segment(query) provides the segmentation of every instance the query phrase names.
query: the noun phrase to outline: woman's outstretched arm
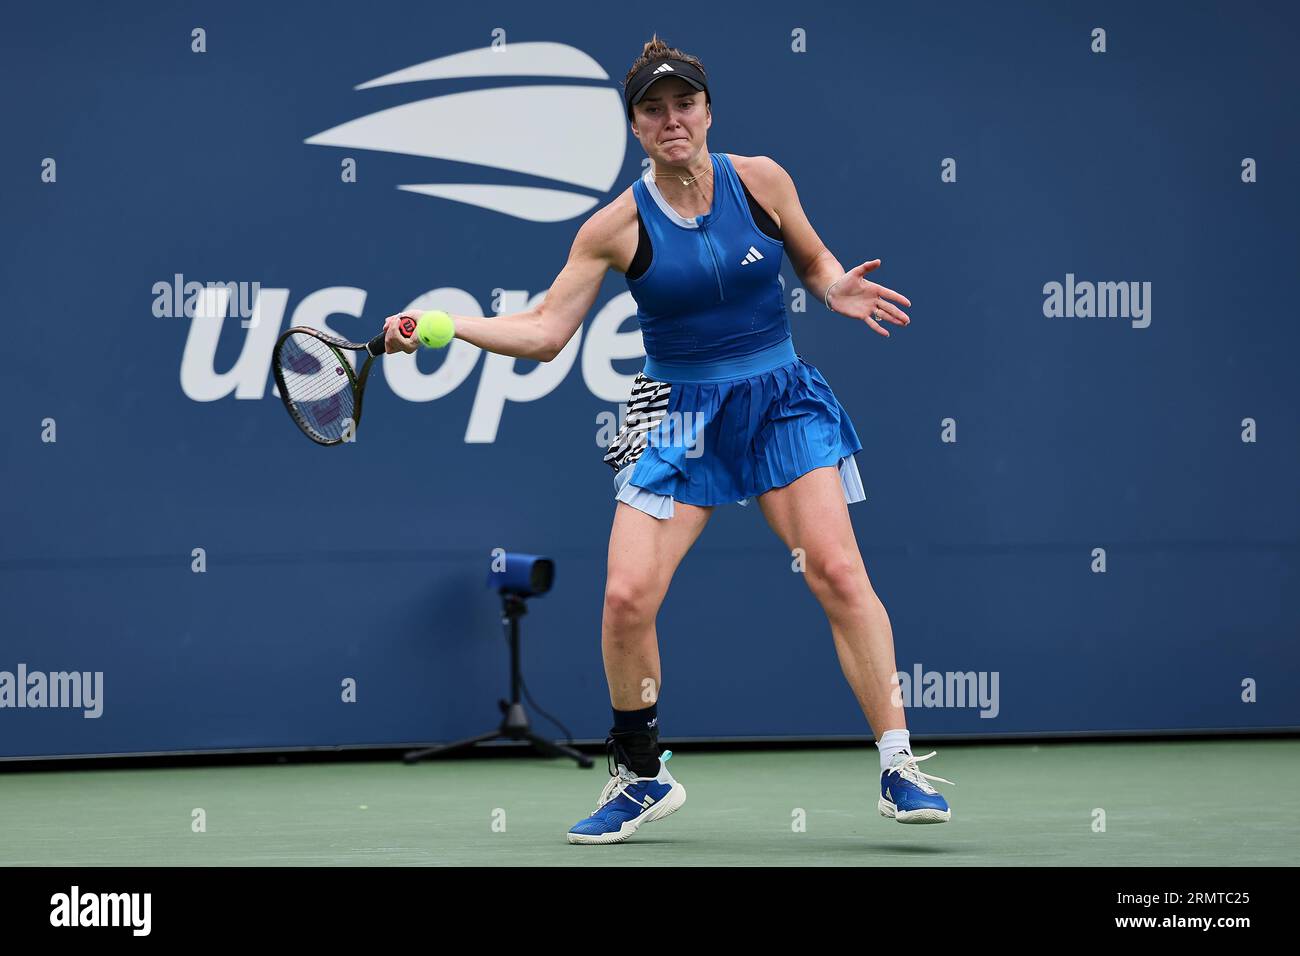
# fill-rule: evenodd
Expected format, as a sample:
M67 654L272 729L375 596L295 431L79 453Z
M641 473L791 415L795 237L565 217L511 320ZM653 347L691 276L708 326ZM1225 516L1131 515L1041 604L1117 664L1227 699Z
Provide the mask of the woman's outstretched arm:
M592 216L579 230L572 245L567 263L550 287L541 303L525 311L491 317L452 315L456 337L491 352L545 362L552 360L565 346L582 323L595 300L610 262L610 218L605 207ZM403 317L419 318L419 310L410 310L388 317L385 324L385 345L388 352L414 352L419 346L419 339L403 337L397 327Z

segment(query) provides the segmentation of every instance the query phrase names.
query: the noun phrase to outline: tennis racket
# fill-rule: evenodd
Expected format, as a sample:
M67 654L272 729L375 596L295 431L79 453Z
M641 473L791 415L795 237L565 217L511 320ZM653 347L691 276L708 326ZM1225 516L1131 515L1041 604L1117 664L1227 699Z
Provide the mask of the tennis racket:
M322 445L336 445L354 439L361 415L363 392L374 358L384 353L384 332L364 344L350 342L309 327L293 327L284 332L277 341L273 354L273 373L280 396L292 419L311 440ZM355 372L345 350L364 351L367 356L359 372ZM402 335L409 338L416 330L416 321L404 317L398 327Z

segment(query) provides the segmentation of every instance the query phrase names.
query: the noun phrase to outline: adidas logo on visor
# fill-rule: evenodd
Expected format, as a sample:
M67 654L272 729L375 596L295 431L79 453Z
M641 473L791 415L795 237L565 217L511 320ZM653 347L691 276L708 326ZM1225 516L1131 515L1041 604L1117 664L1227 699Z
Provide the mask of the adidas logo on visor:
M675 72L669 63L665 63L652 72L655 74L666 72Z
M755 262L764 258L764 257L752 244L745 258L742 260L741 265L746 265Z

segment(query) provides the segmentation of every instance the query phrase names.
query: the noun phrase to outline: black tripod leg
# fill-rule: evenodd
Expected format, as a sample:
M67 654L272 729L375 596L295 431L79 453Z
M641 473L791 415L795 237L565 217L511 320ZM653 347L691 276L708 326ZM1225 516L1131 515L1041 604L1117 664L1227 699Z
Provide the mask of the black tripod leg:
M572 748L546 739L531 733L526 737L538 751L547 756L567 757L576 760L579 766L585 769L591 768L594 764L591 758Z
M411 764L430 757L442 756L452 752L470 748L479 743L496 739L502 736L499 729L494 731L456 742L408 752L402 756L405 763Z

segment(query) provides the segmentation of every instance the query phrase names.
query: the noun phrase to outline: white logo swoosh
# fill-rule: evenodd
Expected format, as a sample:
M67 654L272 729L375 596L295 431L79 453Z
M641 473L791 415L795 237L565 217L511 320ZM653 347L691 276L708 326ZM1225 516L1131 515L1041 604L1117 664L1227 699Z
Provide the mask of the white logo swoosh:
M627 135L621 95L612 87L589 85L496 86L428 98L377 111L326 130L305 140L306 144L371 150L457 162L544 178L607 194L616 181L625 158ZM437 79L513 75L576 76L586 79L609 79L599 65L581 50L558 43L523 43L468 51L418 64L361 84L358 89ZM479 206L531 221L550 222L573 218L593 208L600 199L586 194L536 186L483 183L426 183L399 185L402 190Z
M621 101L613 89L573 86L530 86L497 88L452 94L385 109L329 129L306 140L306 144L360 148L477 164L554 179L603 191L610 190L620 170L626 146ZM617 120L616 135L599 135L614 126L607 122L611 116Z
M481 48L430 60L380 77L357 86L357 90L421 81L470 77L509 76L557 76L605 80L609 77L596 61L579 49L561 43L547 42L506 43L499 48Z

